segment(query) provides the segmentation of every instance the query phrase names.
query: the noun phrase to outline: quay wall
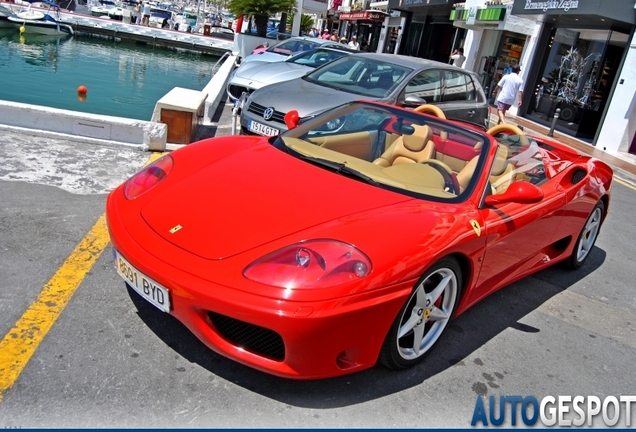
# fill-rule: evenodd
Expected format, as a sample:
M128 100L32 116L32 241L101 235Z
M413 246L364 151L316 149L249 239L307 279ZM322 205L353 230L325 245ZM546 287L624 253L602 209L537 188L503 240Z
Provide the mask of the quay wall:
M161 151L165 150L167 133L167 125L160 123L87 113L8 101L0 101L0 123L5 126L16 128L28 129L41 135L45 132L53 134L79 138L97 143L112 144L121 144L129 146L138 147L143 150L152 150Z

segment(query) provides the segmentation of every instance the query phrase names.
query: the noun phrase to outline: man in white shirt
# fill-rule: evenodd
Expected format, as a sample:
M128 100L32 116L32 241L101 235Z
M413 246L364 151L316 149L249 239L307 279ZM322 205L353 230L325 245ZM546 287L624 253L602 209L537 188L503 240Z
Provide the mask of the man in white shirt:
M144 2L142 6L142 16L143 14L142 21L142 25L149 26L149 21L151 13L151 7L149 3L145 2Z
M453 65L461 68L466 58L463 54L464 51L463 48L460 48L456 50L451 54L450 59L453 60Z
M499 89L500 91L496 99L498 117L499 119L497 124L505 123L505 115L507 111L514 103L518 93L519 98L518 102L518 106L521 106L522 102L523 88L523 80L518 74L520 70L519 65L512 66L512 73L503 76L495 88L492 94L496 94Z
M349 47L355 50L359 50L359 44L357 41L357 36L353 35L351 40L348 44Z

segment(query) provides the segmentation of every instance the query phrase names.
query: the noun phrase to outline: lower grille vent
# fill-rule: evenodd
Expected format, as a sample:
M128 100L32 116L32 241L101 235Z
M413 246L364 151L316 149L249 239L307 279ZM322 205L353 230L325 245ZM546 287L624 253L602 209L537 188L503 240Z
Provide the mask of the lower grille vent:
M284 360L285 354L285 349L282 337L277 333L269 329L232 318L214 312L208 311L208 315L221 336L231 343L255 354L279 361Z

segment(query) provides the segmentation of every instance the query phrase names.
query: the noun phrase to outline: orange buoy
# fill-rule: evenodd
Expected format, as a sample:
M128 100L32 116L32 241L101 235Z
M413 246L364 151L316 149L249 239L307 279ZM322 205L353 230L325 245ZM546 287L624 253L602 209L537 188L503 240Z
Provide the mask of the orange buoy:
M81 94L85 95L87 92L87 87L83 85L80 85L77 90L79 94Z

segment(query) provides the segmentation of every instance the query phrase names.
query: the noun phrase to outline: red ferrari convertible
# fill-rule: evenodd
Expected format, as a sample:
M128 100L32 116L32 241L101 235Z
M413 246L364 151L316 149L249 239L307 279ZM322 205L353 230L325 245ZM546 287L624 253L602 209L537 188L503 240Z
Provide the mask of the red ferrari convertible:
M227 357L270 374L296 379L317 379L356 372L380 363L394 370L409 367L421 361L439 339L451 319L491 293L523 277L559 262L572 269L579 268L590 254L608 210L613 171L607 165L553 141L526 136L514 126L500 125L486 132L444 118L438 108L425 105L414 111L377 103L355 101L300 122L293 111L285 116L290 130L277 137L229 136L204 140L170 153L147 167L113 191L107 199L107 217L118 272L141 297L182 322L211 349Z

